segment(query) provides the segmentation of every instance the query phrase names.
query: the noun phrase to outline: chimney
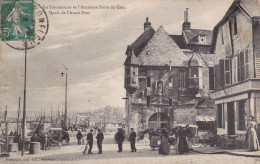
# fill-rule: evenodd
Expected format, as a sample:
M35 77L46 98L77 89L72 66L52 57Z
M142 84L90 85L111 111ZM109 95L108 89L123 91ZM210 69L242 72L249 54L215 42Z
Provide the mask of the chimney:
M188 9L190 8L186 8L186 11L184 11L184 22L182 26L183 30L183 31L190 30L191 26L191 24L188 20Z
M147 27L151 26L151 22L149 22L149 16L148 18L147 16L146 21L144 24L144 31L145 31Z

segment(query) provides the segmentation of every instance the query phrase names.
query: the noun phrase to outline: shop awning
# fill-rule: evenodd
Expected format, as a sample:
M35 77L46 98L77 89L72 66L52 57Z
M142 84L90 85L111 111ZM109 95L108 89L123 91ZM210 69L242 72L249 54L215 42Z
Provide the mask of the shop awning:
M214 117L206 116L196 116L196 121L205 122L214 122L215 120L215 118Z

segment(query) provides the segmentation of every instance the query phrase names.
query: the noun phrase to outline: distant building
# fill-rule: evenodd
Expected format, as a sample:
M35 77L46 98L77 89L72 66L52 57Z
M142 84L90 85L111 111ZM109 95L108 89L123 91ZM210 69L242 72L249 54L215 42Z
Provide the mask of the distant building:
M217 131L219 135L226 134L230 135L237 134L245 134L249 121L249 116L254 116L257 122L260 123L260 45L260 0L235 0L219 23L215 26L214 30L212 52L215 53L215 89L217 90L212 93L212 98L215 100L217 116L217 124L218 128Z
M126 51L125 70L126 106L126 133L131 128L135 128L136 131L141 131L150 128L161 128L165 127L169 129L178 124L197 124L196 120L199 122L206 122L202 119L196 118L197 114L201 116L200 118L207 117L211 126L214 122L214 110L212 107L214 103L210 98L209 92L214 86L213 67L214 55L210 53L212 31L207 30L191 29L191 24L188 20L188 8L185 12L185 19L183 25L183 30L181 35L169 35L161 25L157 31L152 28L151 23L147 18L144 24L144 32L137 38L135 42L128 46Z

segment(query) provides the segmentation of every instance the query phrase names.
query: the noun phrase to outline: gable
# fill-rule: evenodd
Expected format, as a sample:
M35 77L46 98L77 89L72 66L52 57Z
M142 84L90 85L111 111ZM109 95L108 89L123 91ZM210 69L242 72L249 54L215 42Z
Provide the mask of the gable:
M187 60L186 56L183 52L168 34L161 25L159 28L153 36L149 41L138 57L139 63L140 65L151 66L163 66L167 65L176 66L182 66L183 61Z

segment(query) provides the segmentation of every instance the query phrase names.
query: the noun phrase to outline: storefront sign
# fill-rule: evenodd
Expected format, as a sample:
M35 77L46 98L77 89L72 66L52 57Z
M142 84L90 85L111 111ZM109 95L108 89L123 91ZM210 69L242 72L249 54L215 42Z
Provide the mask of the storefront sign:
M226 96L227 96L238 93L240 92L249 90L251 85L251 81L248 81L245 83L234 86L230 87L231 88L226 88L222 90L218 91L212 93L211 96L214 99L220 98Z

